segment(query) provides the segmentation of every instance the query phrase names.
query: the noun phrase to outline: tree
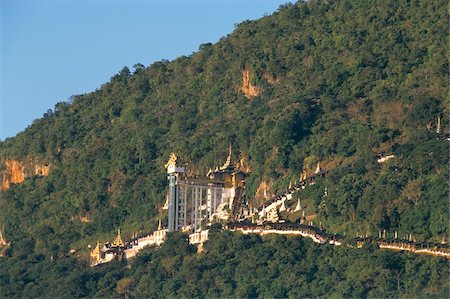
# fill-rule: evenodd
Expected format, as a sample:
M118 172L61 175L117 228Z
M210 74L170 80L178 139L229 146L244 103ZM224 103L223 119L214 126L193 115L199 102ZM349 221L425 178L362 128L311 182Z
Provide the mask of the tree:
M134 288L135 284L135 280L133 278L129 277L125 277L117 281L116 290L117 293L122 295L123 294L125 299L128 299L130 294Z

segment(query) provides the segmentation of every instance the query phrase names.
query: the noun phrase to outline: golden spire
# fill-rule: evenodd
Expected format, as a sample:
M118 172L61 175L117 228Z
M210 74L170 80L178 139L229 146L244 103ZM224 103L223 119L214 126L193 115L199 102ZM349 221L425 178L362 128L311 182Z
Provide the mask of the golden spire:
M95 249L94 247L93 254L100 254L100 243L98 240Z
M123 247L124 245L122 238L121 239L120 226L118 229L118 233L113 243L111 244L114 246L119 247Z
M168 161L165 165L165 168L168 168L170 166L177 166L175 165L180 164L180 159L175 155L176 154L172 152Z
M91 264L98 264L101 259L101 253L100 244L98 240L95 248L90 252Z

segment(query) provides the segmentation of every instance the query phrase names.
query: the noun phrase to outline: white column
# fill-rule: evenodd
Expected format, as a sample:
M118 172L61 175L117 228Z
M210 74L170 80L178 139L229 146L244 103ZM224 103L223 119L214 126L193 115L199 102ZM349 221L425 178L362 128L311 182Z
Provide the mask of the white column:
M195 188L196 187L191 187L192 189L191 206L191 226L194 226L195 222L194 220L195 214L195 196L196 198L195 191L196 193Z
M180 197L179 187L176 183L175 188L175 196L176 200L174 204L175 218L174 225L174 229L175 231L179 230L179 215Z
M195 201L194 214L194 232L196 232L198 223L198 188L199 187L195 186L195 196L194 203Z
M215 213L217 208L216 204L217 188L213 187L212 192L213 190L213 209L212 213Z
M212 212L212 196L213 188L211 184L208 184L207 193L207 218L209 219L210 216Z
M187 191L188 187L189 186L185 185L184 194L184 218L183 216L184 220L183 225L185 228L187 224Z
M202 214L202 210L201 208L203 204L203 189L200 185L199 189L198 206L198 228L202 227L201 226Z

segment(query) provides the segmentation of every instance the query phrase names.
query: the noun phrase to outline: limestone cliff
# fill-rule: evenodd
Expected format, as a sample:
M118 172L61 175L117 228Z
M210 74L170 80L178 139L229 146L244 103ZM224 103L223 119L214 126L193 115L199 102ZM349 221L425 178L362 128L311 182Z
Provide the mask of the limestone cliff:
M7 159L0 162L2 164L0 175L0 190L4 191L8 190L11 184L18 184L22 183L25 179L29 177L40 176L48 176L50 169L50 164L42 164L37 162L33 159L30 159L24 162L16 160Z
M242 91L248 99L250 99L261 94L262 90L262 88L252 85L250 75L250 70L246 69L245 68L242 72L242 84L241 89Z
M264 179L259 185L256 191L255 195L255 199L259 202L263 202L274 196L270 189L271 189L273 183L272 181L266 182Z

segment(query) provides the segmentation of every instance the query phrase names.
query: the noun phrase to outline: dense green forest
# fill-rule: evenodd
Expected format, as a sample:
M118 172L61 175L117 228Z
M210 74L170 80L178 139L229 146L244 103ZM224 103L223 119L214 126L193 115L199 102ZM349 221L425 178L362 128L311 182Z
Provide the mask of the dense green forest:
M173 150L182 158L192 173L200 175L226 157L226 147L232 143L234 157L246 159L251 171L246 188L247 199L255 205L260 204L253 196L261 182L267 182L274 194L281 192L307 168L313 168L318 161L335 170L301 195L329 232L353 234L360 232L395 231L425 241L438 241L449 230L448 142L436 137L436 120L440 115L443 132L448 132L448 1L347 0L339 1L314 0L281 6L273 15L239 24L233 32L215 44L201 44L197 52L171 61L159 61L147 67L137 63L132 70L125 67L94 92L76 96L59 103L21 133L0 143L1 172L5 160L27 161L31 159L51 166L49 176L29 178L0 193L0 226L11 245L5 258L0 258L1 296L50 296L50 288L55 296L114 296L117 283L132 285L131 295L144 296L158 290L163 294L178 294L185 296L293 297L322 295L388 297L411 294L429 296L442 296L448 293L447 262L437 258L387 254L371 249L359 252L344 248L318 247L306 240L271 238L267 243L256 237L240 237L235 241L227 232L210 241L206 255L197 255L179 238L155 251L149 251L133 261L131 268L126 270L119 264L106 265L96 269L87 269L83 261L88 245L100 240L110 240L119 225L127 235L137 231L152 231L156 226L157 206L164 202L166 183L164 164ZM244 93L243 80L247 74L254 93ZM395 154L387 163L377 163L378 154ZM399 292L394 278L399 273L402 278ZM199 277L201 285L192 285L193 277ZM326 186L328 193L325 203L322 198ZM78 254L68 254L73 248Z

